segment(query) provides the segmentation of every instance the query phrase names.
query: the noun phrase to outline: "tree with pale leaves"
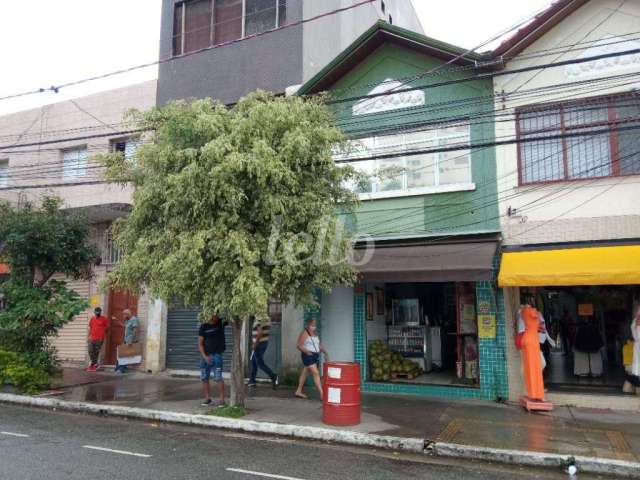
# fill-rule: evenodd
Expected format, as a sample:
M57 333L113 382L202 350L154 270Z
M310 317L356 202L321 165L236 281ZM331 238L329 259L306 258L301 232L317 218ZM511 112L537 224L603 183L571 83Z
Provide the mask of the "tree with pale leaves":
M281 97L258 91L227 107L208 99L190 102L180 101L132 115L139 129L151 133L138 149L133 162L118 154L103 156L109 179L135 186L133 207L129 216L118 221L114 227L115 239L124 256L108 279L113 286L137 290L142 284L152 295L166 300L201 306L203 320L218 312L233 324L233 334L231 405L244 406L244 361L241 347L242 331L249 333L248 319L266 317L269 298L306 305L313 304L315 288L328 290L338 284L347 285L355 282L355 273L349 261L351 243L341 219L348 218L356 203L356 196L344 186L355 176L352 169L336 165L332 154L346 143L321 98Z

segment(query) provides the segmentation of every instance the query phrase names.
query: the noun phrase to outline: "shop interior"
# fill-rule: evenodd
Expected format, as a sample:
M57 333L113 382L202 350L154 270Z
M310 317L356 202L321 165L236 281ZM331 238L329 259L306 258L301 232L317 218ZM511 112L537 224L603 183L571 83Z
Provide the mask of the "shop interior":
M563 391L584 391L622 393L621 388L625 380L625 353L630 350L632 312L640 300L640 286L580 286L574 287L526 288L520 290L521 304L530 303L542 313L550 341L540 342L546 365L544 372L545 384L549 389Z
M450 385L474 387L479 386L478 340L476 312L475 283L366 283L366 327L368 350L368 377L370 381L421 384Z

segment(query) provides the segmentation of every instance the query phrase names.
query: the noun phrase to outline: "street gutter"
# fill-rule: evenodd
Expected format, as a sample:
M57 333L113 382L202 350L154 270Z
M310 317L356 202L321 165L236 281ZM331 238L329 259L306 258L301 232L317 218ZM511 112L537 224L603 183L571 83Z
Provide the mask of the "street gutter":
M640 463L611 459L554 454L515 450L496 449L441 442L429 442L421 438L402 437L372 434L318 427L274 423L163 411L122 406L70 401L51 398L34 397L10 394L0 394L0 403L10 404L88 414L145 420L239 431L250 433L282 436L307 440L311 440L407 452L428 454L433 456L488 461L515 465L558 468L566 468L572 461L580 472L613 475L626 478L640 478Z

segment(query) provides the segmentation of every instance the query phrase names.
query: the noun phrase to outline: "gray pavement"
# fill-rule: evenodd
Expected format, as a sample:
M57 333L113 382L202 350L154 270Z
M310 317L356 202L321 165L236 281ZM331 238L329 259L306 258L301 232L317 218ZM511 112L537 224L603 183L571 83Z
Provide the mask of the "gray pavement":
M640 415L636 412L617 412L605 409L584 409L558 406L552 413L538 414L527 413L519 406L482 401L439 399L429 397L367 394L363 396L362 417L361 426L344 428L359 432L422 438L426 440L485 447L604 458L640 462ZM165 375L150 375L135 373L123 377L103 374L97 378L94 374L85 377L77 371L67 370L61 382L59 399L144 408L194 414L206 413L207 409L200 406L200 386L197 378L175 378ZM321 404L317 399L303 400L294 398L292 389L282 388L275 392L265 384L248 390L247 406L249 413L244 419L277 423L310 426L324 426L321 421ZM70 378L77 382L77 386L71 385Z
M476 463L430 458L423 455L413 455L304 442L234 433L63 413L4 405L0 405L0 478L32 480L93 479L97 480L130 479L142 480L195 479L215 478L226 480L246 480L270 478L285 480L330 480L461 479L567 479L567 474L545 469L528 469L482 463ZM580 475L580 480L606 477Z

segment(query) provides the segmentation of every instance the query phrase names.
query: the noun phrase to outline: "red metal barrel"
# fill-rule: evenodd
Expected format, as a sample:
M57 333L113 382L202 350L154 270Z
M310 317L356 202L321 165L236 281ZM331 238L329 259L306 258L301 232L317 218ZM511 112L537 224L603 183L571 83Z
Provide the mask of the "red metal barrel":
M343 426L356 425L360 423L361 413L361 391L360 368L359 363L345 362L326 362L324 366L323 405L323 422L328 425Z

